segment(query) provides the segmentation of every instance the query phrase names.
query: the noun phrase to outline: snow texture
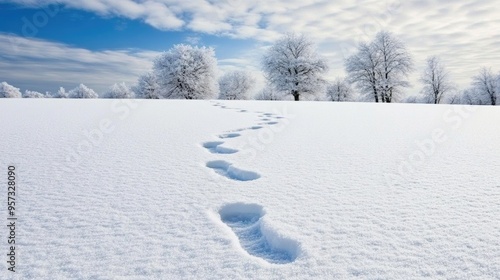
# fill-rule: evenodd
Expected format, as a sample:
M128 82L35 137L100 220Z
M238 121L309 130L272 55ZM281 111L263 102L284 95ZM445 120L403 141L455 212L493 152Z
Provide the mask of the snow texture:
M225 143L224 142L214 141L213 142L209 142L203 143L203 147L204 147L212 153L227 154L231 154L236 153L239 151L237 149L233 149L220 146Z
M8 272L4 245L0 267L1 279L500 279L500 130L494 124L500 123L498 107L472 107L468 106L331 102L140 100L99 99L89 100L59 99L10 99L0 99L0 131L4 132L0 146L0 168L4 170L10 165L16 166L18 183L17 273ZM209 152L215 145L239 151L231 154ZM249 129L262 122L279 122L273 125L262 124L258 130ZM220 135L238 133L240 137L220 139ZM0 236L8 236L7 227L1 226Z
M272 230L265 230L261 221L264 214L262 206L255 204L246 204L237 203L224 206L219 212L222 221L231 228L239 240L240 246L250 254L263 259L271 263L289 263L295 260L298 250L297 243L293 241L280 239Z

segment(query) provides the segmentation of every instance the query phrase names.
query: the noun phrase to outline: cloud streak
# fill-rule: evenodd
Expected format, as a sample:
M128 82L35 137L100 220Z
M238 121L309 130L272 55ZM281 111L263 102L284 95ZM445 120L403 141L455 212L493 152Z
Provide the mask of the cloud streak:
M0 0L0 2L16 3L25 6L37 6L58 3L66 7L89 11L102 15L118 16L134 20L141 20L160 30L178 30L236 38L254 39L262 44L268 44L286 32L294 31L306 34L317 43L319 51L328 59L330 66L329 78L344 75L343 59L355 51L359 42L373 39L374 35L381 30L390 31L401 37L414 57L416 64L416 71L412 74L413 94L419 91L418 77L423 69L427 56L439 55L450 71L453 78L462 87L467 86L472 76L476 74L480 67L500 65L500 16L500 7L494 0L487 0L452 2L445 0L404 1L400 0L379 1L375 0L288 0L222 1L196 0L145 0L141 1L121 0ZM104 54L108 60L118 56L120 52L108 54L104 52L87 56L86 59L97 59ZM138 59L135 54L125 52L126 59ZM246 57L250 57L255 50L248 48Z
M55 85L73 87L80 83L84 83L101 92L105 90L115 82L121 82L134 83L140 75L151 69L152 62L159 52L127 50L109 51L92 51L63 44L6 34L0 34L0 76L8 82L26 89L45 91L57 91Z

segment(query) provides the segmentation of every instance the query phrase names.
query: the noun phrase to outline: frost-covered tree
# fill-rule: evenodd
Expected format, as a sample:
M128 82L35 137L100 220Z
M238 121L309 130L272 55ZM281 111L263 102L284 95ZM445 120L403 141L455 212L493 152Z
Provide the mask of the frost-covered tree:
M115 83L107 92L103 94L102 98L121 99L130 99L135 97L135 95L133 91L124 83Z
M70 90L68 94L69 98L97 98L99 97L97 93L94 92L94 91L83 84L80 84L79 86L71 90Z
M333 82L329 83L326 89L327 100L332 101L338 102L353 101L353 91L349 83L347 82L345 78L338 78Z
M21 98L22 96L20 89L8 84L7 82L4 82L0 83L0 98Z
M324 59L320 58L316 52L313 43L303 35L291 34L287 34L276 42L267 52L262 59L263 70L269 83L279 91L287 92L293 96L295 101L299 101L302 94L314 94L320 92L324 83L322 76L328 69Z
M158 85L156 76L151 72L149 72L139 77L137 85L134 88L135 93L137 97L137 98L150 99L159 99L161 98Z
M277 90L273 87L271 85L267 85L261 90L260 90L254 98L256 100L283 100L285 95L284 93Z
M249 94L255 85L255 78L251 76L248 72L240 71L234 71L224 74L219 80L219 88L220 90L219 99L232 100L245 100L249 98Z
M380 61L374 49L369 44L361 43L358 47L358 52L346 59L345 64L346 72L349 74L347 79L351 84L355 84L358 89L363 93L374 98L374 102L383 102L378 89L379 80L378 71Z
M23 98L43 98L50 97L50 94L48 93L45 94L35 91L26 90L24 94L23 93Z
M473 105L484 105L488 104L488 100L485 96L481 94L477 87L470 87L462 92L459 102L460 104Z
M58 91L57 91L55 95L52 96L55 98L67 98L69 97L69 93L67 92L66 91L64 87L60 87Z
M477 93L479 98L485 102L485 104L495 105L499 102L497 100L499 96L499 77L493 74L491 70L492 69L482 68L479 74L473 77L473 85Z
M390 103L395 95L401 93L401 88L409 87L408 76L413 69L413 61L403 42L390 33L385 31L382 31L377 34L372 46L378 54L381 63L380 64L378 69L379 75L379 86L383 102Z
M422 90L422 94L429 100L429 103L437 104L442 102L443 96L451 92L454 88L454 87L449 79L449 75L441 61L438 57L432 56L427 59L427 64L425 69L420 79L424 86Z
M395 96L401 93L402 88L409 87L408 76L413 69L413 62L411 57L404 44L390 32L380 31L376 36L373 42L369 44L361 43L358 48L358 52L346 59L345 66L351 83L355 83L358 88L364 93L373 96L375 102L384 102L388 103L392 102Z
M181 44L173 46L173 48L159 56L154 63L154 69L155 73L162 97L174 99L208 99L216 97L218 90L218 85L216 77L217 69L217 62L215 56L214 48L199 47L195 47L188 45Z

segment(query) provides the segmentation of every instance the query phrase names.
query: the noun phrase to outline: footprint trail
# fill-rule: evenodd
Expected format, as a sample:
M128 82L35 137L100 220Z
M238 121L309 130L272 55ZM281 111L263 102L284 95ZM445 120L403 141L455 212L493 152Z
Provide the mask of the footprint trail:
M251 255L265 260L270 263L279 264L284 264L294 262L299 251L297 242L292 240L283 238L271 229L264 229L262 223L262 218L265 214L262 206L255 204L234 203L224 206L219 212L222 222L229 226L238 238L240 246Z
M243 170L235 167L230 163L226 161L220 160L216 160L214 161L210 161L206 163L207 167L212 169L218 174L232 180L241 181L250 181L258 179L262 176L256 172Z

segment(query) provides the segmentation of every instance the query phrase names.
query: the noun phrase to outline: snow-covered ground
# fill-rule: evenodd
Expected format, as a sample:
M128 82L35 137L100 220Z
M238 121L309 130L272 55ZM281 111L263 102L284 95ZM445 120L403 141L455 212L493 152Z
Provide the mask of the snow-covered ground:
M0 101L0 173L6 183L7 166L14 165L17 171L17 273L7 271L7 227L1 226L1 279L378 279L500 279L500 109L493 107L444 106L313 102L121 100L5 100ZM7 210L4 202L3 218L7 225ZM2 201L6 201L7 189L3 186Z

